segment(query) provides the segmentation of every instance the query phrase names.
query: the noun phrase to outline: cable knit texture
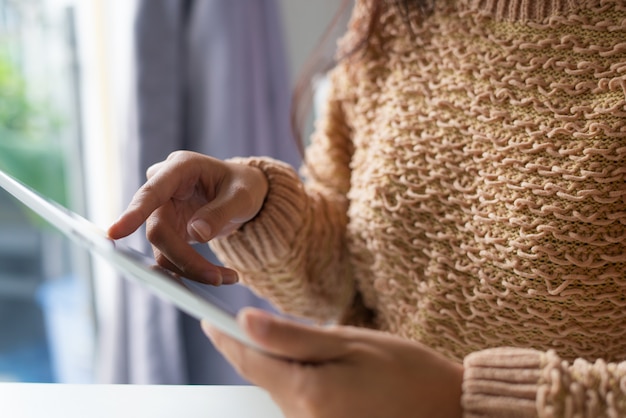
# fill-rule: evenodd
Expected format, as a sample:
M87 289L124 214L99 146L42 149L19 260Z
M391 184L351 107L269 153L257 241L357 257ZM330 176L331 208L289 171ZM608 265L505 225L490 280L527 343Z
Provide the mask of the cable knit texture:
M467 417L626 417L626 351L626 2L622 0L439 0L432 15L411 17L410 27L391 3L386 4L368 49L345 60L331 73L332 86L327 105L308 149L305 187L293 170L269 159L250 160L268 173L270 192L260 215L235 234L211 244L225 262L242 272L242 279L290 313L326 320L343 316L352 323L366 324L428 345L466 365L463 405ZM367 0L359 0L341 50L350 49L364 30L369 11Z

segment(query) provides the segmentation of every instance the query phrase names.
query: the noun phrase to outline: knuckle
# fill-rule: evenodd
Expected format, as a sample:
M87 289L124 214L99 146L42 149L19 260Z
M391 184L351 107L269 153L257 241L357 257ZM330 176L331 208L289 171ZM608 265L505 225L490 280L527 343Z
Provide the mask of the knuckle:
M250 208L254 207L255 202L254 197L252 192L248 186L242 182L234 183L231 190L233 200L237 202L237 206L241 208Z
M158 201L162 192L157 186L153 180L149 180L138 190L135 200L141 204L146 204L152 205L154 201Z
M208 209L202 216L213 228L214 224L219 230L226 223L229 216L228 209L220 205Z
M187 276L192 277L194 276L195 271L194 264L188 259L182 258L184 259L178 259L175 263L177 268L179 268L181 272Z
M178 150L171 152L168 156L166 160L168 161L172 161L182 159L180 158L184 158L190 153L187 151L181 150Z
M171 153L166 160L168 172L177 171L187 172L193 168L196 164L199 158L198 154L188 151L179 150Z
M157 163L152 165L146 170L145 175L146 179L148 179L148 180L153 177L156 172L158 172L161 166L161 163Z
M146 237L150 243L157 244L160 242L161 237L161 233L156 220L151 217L146 222Z
M239 182L233 185L233 196L245 204L248 203L252 203L252 195L251 191L247 185L242 182Z

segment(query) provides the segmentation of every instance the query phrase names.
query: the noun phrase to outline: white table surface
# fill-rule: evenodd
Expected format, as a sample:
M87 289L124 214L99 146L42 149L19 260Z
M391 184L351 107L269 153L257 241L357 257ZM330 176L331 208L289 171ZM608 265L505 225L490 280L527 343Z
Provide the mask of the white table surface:
M138 385L83 385L0 383L0 417L5 418L164 418L248 418L283 418L281 412L265 391L256 387L248 386L182 386Z

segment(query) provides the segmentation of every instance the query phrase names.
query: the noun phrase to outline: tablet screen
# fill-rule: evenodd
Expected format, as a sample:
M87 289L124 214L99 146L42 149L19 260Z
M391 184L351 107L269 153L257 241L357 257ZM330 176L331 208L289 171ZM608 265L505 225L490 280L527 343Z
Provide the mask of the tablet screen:
M219 299L209 291L210 285L197 282L174 274L170 271L160 266L158 266L153 258L130 247L124 245L117 241L112 241L117 251L124 253L127 256L142 264L156 273L161 274L167 279L183 287L183 288L204 299L208 302L234 317L236 316L237 312L235 309Z
M185 312L199 319L205 319L218 329L250 346L258 348L239 327L235 318L235 311L206 291L206 285L179 277L157 266L151 258L107 237L106 233L91 222L51 200L45 198L0 170L0 186L49 223L81 246L104 259L126 278L140 283L161 297L171 302Z

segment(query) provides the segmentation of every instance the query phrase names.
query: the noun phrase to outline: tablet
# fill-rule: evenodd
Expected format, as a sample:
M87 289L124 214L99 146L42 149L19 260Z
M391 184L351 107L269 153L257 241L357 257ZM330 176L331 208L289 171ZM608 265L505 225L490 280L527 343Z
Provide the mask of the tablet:
M140 283L161 297L171 302L183 311L199 319L205 319L216 328L250 346L258 349L236 322L236 312L208 292L202 292L202 284L177 276L157 266L154 260L145 255L109 238L105 232L89 221L55 202L44 197L4 172L0 171L0 186L49 223L75 242L110 263L123 277Z

